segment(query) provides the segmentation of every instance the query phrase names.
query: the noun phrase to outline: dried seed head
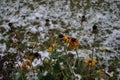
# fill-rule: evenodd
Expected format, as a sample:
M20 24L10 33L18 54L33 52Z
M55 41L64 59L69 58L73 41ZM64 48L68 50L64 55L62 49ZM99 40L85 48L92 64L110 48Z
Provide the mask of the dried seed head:
M82 22L86 21L86 18L84 14L81 19L81 23Z
M93 31L96 30L97 30L97 26L95 24L93 27Z
M71 41L74 42L76 41L76 38L71 38Z
M33 53L35 57L37 57L41 58L41 56L38 52L34 52L36 53Z
M9 25L10 27L13 26L13 23L9 22L11 23L8 23L8 27Z
M61 34L60 33L59 38L63 38L64 36L65 35Z
M82 18L85 18L85 15L83 15Z
M50 26L49 20L50 21L49 19L44 20L46 21L45 26Z
M92 29L92 33L97 34L98 32L98 26L94 25L93 25Z
M48 22L51 20L47 19L44 21Z

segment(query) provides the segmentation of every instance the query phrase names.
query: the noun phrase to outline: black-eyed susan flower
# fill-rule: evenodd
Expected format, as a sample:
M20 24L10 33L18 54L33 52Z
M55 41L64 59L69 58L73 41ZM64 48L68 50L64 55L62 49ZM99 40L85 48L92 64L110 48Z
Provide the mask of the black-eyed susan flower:
M28 71L33 69L32 62L28 61L23 61L22 64L21 69L27 72L28 72ZM29 67L31 68L28 68Z
M59 38L64 40L68 45L69 42L69 37L65 35L61 34L60 33Z
M78 46L78 39L76 38L69 37L65 35L60 34L59 37L60 38L64 40L69 47L69 48L73 49L72 48L76 49Z
M32 52L28 52L24 54L24 58L26 58L32 61L36 58L41 58L41 56L38 52L30 53Z
M88 56L84 59L84 63L86 67L87 66L94 67L96 65L97 61L97 60L93 58L93 59Z
M59 37L61 39L65 36L62 34L60 34Z
M24 57L30 60L32 60L36 57L32 54L34 53L26 52L28 53L25 53Z
M69 38L69 47L72 48L77 49L78 45L78 39L76 38Z
M53 46L51 46L53 45L49 46L48 50L50 53L53 49Z
M51 52L55 46L57 42L56 39L53 44L49 46L48 51Z
M70 38L68 36L64 35L63 40L65 40L65 41L68 45L70 41Z

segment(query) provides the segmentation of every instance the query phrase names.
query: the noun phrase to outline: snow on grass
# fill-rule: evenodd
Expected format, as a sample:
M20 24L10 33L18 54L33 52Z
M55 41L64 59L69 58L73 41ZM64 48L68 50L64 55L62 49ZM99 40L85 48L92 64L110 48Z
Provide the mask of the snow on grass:
M79 44L82 45L88 45L92 46L93 42L93 38L94 38L91 32L92 28L92 27L95 23L97 25L99 30L98 37L103 43L101 43L101 47L99 48L103 47L112 52L109 52L113 55L105 55L101 56L105 59L110 59L110 56L112 56L118 54L118 52L113 48L118 48L120 44L120 39L119 41L120 35L119 37L120 33L120 23L119 16L120 18L119 11L120 11L117 5L119 3L114 2L114 0L105 0L105 2L98 5L97 4L98 0L94 0L90 1L88 7L86 7L87 5L87 1L80 1L80 8L75 5L76 4L78 3L74 2L73 1L73 5L69 0L68 2L64 1L48 0L50 1L41 0L45 2L45 4L41 4L41 6L38 1L34 2L33 0L25 0L23 1L17 0L13 2L11 1L6 2L6 0L5 1L1 1L0 6L0 21L3 20L3 22L4 23L0 24L0 29L1 27L5 28L6 31L3 33L9 32L10 28L8 25L9 22L11 22L15 24L15 27L20 26L25 28L26 32L25 37L31 37L26 34L29 32L30 32L34 34L39 33L38 39L40 39L37 41L42 42L46 41L49 39L49 35L48 31L51 29L57 29L63 32L68 29L69 30L67 33L63 33L71 37L78 38L79 40ZM85 50L79 49L78 52L79 53L79 57L84 57L88 55L84 53L88 53L90 54L92 53L91 50ZM46 51L47 49L43 51L39 51L39 52L43 61L45 57L49 58L50 53ZM4 53L7 47L5 43L0 43L0 53ZM43 64L41 60L41 59L35 59L32 64L33 64L34 67L38 65L42 65ZM87 19L87 22L84 22L82 26L81 27L80 20L83 15L85 15ZM9 34L5 36L4 37L2 33L0 33L0 40L4 39L5 40L7 41L8 37ZM12 47L8 50L12 53L17 52L17 49ZM49 19L49 26L45 26L46 21L44 20ZM27 42L29 45L29 41L25 38L20 42ZM74 51L69 51L66 53L71 53L75 55L76 55L76 52ZM76 74L75 74L79 79L80 80L81 78L81 76ZM58 52L62 52L64 50L57 49ZM53 34L52 36L54 37L55 35L55 38L57 34ZM56 21L56 24L53 23L53 21ZM34 25L33 24L34 22L38 23ZM110 31L112 33L107 32L106 30ZM0 54L2 57L3 55L4 54ZM54 1L51 3L49 2ZM82 30L80 29L83 28ZM75 32L74 30L75 28Z
M39 51L38 53L41 55L42 59L47 58L45 57L49 58L49 55L50 53L46 51Z
M4 43L2 44L0 44L0 51L1 53L5 52L6 48L6 44Z
M104 45L111 47L118 47L116 46L120 45L120 41L115 39L120 37L120 31L118 30L113 30L113 33L110 35L109 35L107 39L104 43Z

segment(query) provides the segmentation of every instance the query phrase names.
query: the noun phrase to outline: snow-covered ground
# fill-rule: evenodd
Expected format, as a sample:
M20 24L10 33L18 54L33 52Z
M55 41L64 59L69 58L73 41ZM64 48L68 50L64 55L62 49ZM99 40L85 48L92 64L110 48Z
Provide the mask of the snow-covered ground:
M14 27L23 27L25 30L24 38L22 39L20 44L25 44L26 42L29 46L30 44L31 43L40 44L49 39L50 34L48 33L50 29L56 29L62 33L72 37L78 38L79 40L79 45L87 45L91 46L93 42L93 36L91 32L92 31L92 27L95 23L98 27L99 32L98 34L97 41L99 41L100 46L96 46L96 49L101 48L106 48L110 53L111 54L106 57L107 58L111 56L119 56L120 50L120 1L118 0L89 0L91 1L85 0L67 0L69 1L63 0L0 0L0 41L0 56L3 56L7 49L7 42L9 38L9 34L6 34L12 29L8 25L8 23L13 23ZM37 34L38 32L37 38L38 36L38 43L37 43L33 41L31 42L27 39L29 39L29 35L26 34L30 32L32 34ZM79 49L78 52L80 57L84 57L86 54L83 53L91 53L91 51L86 49ZM44 59L44 57L49 57L49 52L47 52L47 47L46 50L40 50L40 53ZM84 14L87 19L87 21L83 23L82 27L80 23L81 18ZM14 48L12 47L7 50L10 52L17 52L16 47ZM49 20L49 26L45 25L48 18ZM19 40L16 40L13 35L12 40L17 42ZM56 37L57 35L58 34L54 34L51 36ZM68 33L64 33L65 30L68 30ZM71 51L72 54L76 53L73 51ZM4 42L1 41L4 40ZM83 28L82 30L80 29ZM1 30L4 29L3 31Z

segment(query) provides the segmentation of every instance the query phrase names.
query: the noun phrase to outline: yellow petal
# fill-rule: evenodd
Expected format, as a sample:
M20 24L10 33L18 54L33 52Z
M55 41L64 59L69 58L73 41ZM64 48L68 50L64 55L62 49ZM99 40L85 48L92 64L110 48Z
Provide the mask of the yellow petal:
M51 45L48 49L49 52L50 50L50 53L53 49L53 47Z

